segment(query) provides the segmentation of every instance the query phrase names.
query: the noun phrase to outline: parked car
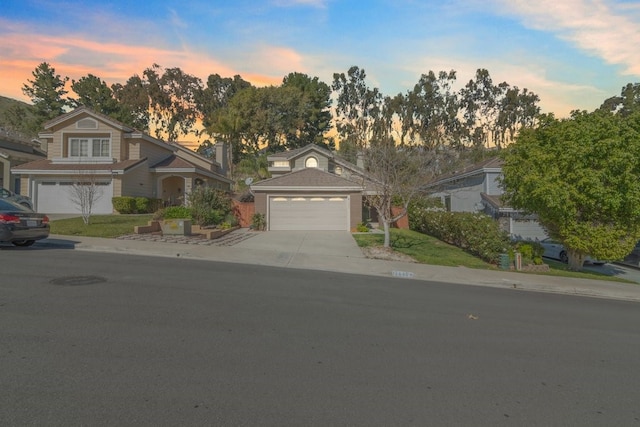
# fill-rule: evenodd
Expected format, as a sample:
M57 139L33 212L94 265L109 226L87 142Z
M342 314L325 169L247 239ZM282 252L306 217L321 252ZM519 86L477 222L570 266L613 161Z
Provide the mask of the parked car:
M6 199L0 199L0 242L9 242L16 246L30 246L37 240L48 238L50 228L49 223L49 219L45 214L37 213L27 207Z
M5 200L9 200L32 209L33 209L33 203L29 197L20 195L13 192L4 188L0 188L0 198Z
M544 249L543 257L551 258L559 260L564 263L568 263L568 254L565 248L561 243L554 240L550 238L545 238L539 242ZM595 260L587 256L585 262L597 265L603 265L607 261Z

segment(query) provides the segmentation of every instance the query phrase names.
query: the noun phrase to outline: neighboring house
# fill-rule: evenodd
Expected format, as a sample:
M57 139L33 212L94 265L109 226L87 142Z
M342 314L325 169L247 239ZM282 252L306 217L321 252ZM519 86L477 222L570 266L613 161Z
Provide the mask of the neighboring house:
M349 230L356 227L359 222L363 221L363 195L366 191L367 183L363 169L343 159L331 152L314 144L310 144L305 147L268 156L269 169L273 177L250 185L255 199L255 212L265 214L268 230Z
M30 141L19 135L13 132L2 129L0 129L0 188L4 188L19 194L21 193L20 176L11 173L12 168L25 163L46 158L46 152L41 149L41 144L37 141Z
M548 236L535 217L525 215L521 212L505 205L502 201L503 190L499 181L502 174L502 159L492 158L447 175L429 184L428 188L431 196L440 198L447 211L456 212L482 212L491 216L499 222L502 229L508 232L512 238L529 240L542 239Z
M125 196L162 199L166 205L184 203L185 196L194 186L205 185L230 191L232 181L224 175L225 167L177 144L170 144L138 131L107 116L95 112L85 107L81 107L44 124L45 131L38 135L47 146L47 158L13 167L12 172L21 176L21 194L31 196L37 211L48 213L77 213L81 210L73 201L73 184L90 181L99 187L100 196L93 206L93 213L108 214L113 213L112 197ZM219 158L225 159L224 146L220 144L216 147L220 152Z

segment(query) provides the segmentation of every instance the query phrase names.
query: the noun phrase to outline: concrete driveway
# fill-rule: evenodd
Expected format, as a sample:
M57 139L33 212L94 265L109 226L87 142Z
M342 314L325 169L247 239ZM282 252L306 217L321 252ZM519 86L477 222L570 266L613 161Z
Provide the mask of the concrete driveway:
M300 254L338 257L361 258L365 257L350 233L345 231L268 231L255 234L255 236L237 243L234 247L239 249L258 250L288 254Z

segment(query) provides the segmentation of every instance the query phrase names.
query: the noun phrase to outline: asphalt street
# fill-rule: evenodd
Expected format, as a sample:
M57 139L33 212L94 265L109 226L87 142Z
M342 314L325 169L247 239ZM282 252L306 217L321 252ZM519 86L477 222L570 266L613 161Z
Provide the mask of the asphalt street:
M0 425L65 425L319 425L637 425L640 421L640 358L640 311L637 303L416 280L173 258L49 249L32 251L3 251L0 290Z

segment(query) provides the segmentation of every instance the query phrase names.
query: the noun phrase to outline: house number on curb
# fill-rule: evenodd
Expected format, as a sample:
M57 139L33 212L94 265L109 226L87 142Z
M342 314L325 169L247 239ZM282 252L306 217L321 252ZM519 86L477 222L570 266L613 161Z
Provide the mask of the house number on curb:
M392 276L395 277L408 278L412 278L414 277L414 273L413 272L401 271L392 271Z

